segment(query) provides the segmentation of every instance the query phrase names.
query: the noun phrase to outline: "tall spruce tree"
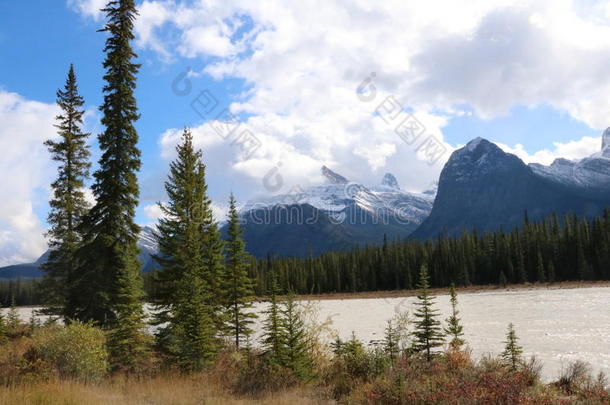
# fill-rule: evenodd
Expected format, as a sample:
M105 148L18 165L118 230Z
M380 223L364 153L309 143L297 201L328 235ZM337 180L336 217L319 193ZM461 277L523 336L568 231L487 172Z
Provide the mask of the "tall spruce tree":
M274 271L271 275L271 281L269 293L270 297L269 306L264 312L266 317L263 323L263 328L262 345L266 354L271 362L277 364L283 364L285 355L284 351L285 343L285 336L281 314L281 310L278 296L280 292L277 275Z
M191 132L185 128L182 137L182 141L177 147L177 159L170 164L170 174L164 186L169 199L167 204L158 204L164 216L159 221L157 235L159 253L155 258L161 267L158 277L157 309L155 319L157 324L162 325L157 334L157 342L162 351L168 355L172 363L179 365L182 369L193 370L202 369L212 360L218 348L216 325L214 323L214 306L209 304L212 294L206 274L205 250L208 230L203 227L202 214L210 210L205 179L205 167L201 160L201 152L194 150Z
M42 267L45 272L42 286L47 306L46 313L64 316L67 320L74 314L74 300L78 292L74 287L73 282L77 269L76 253L82 241L82 237L79 226L89 207L84 194L84 181L89 175L90 164L89 160L90 154L87 143L90 134L82 131L84 101L78 91L77 81L73 65L70 66L64 89L58 90L56 102L62 112L56 117L59 140L46 140L45 143L54 161L59 162L57 177L52 184L53 196L50 202L50 212L48 216L50 227L48 234L50 252L48 259Z
M231 194L229 202L228 228L227 232L228 236L226 243L226 260L224 278L225 303L227 314L227 328L230 335L234 340L235 346L238 350L241 343L246 340L252 332L250 326L256 317L254 312L249 311L253 305L253 283L248 274L249 259L245 249L245 243L242 237L243 230L241 229L239 215L233 195Z
M444 331L447 336L451 338L449 344L453 349L458 349L464 344L463 335L463 327L458 316L459 312L457 309L458 300L457 299L457 294L453 283L450 288L450 301L452 310L450 318L446 318L447 326Z
M419 293L415 304L417 308L414 313L416 319L415 324L415 329L413 333L414 340L413 345L413 350L417 352L424 352L428 361L432 360L433 350L437 347L442 346L444 342L444 338L440 324L438 310L433 308L435 297L429 293L429 279L427 265L423 264L420 270L420 275L418 285Z
M135 368L146 352L142 303L143 293L139 271L140 263L137 257L139 249L136 245L140 228L134 221L139 194L137 173L141 166L140 151L137 146L138 138L134 123L139 117L134 93L139 65L132 62L136 55L129 44L134 38L133 27L137 12L134 0L111 0L103 10L107 16L107 24L101 31L109 34L104 49L106 56L103 65L105 71L104 101L100 109L103 115L101 122L105 128L98 138L101 155L98 169L94 175L95 181L92 189L97 202L84 218L83 227L85 233L84 244L79 253L82 264L78 272L78 286L80 294L73 316L79 320L92 321L101 326L112 329L109 339L109 353L113 367L128 370Z
M513 371L517 370L517 368L521 361L521 356L523 352L523 348L517 344L518 338L514 329L514 325L511 323L509 323L505 344L505 349L502 354L502 357Z
M206 304L212 307L212 319L217 330L221 333L226 333L227 314L223 309L223 303L226 302L226 291L223 287L223 282L225 269L224 264L224 243L221 237L218 224L214 217L211 202L208 198L201 214L201 226L204 237L204 244L203 253L205 269L205 280L210 290L209 298L206 300Z

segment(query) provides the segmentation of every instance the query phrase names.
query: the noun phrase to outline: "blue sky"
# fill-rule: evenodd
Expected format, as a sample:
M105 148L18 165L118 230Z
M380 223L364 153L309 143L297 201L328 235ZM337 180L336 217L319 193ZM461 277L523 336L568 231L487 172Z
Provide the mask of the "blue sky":
M609 8L607 2L533 1L514 6L511 1L403 2L294 2L289 0L228 2L209 0L140 0L135 45L141 65L136 95L142 118L137 123L142 152L141 201L137 221L143 224L153 223L158 215L154 202L164 200L163 183L181 128L191 126L208 167L209 189L220 219L230 191L242 202L271 192L262 179L276 167L282 178L280 192L323 182L319 168L323 163L353 180L369 184L378 182L386 171L394 173L405 190L424 191L437 177L451 150L480 135L495 142L529 162L551 163L555 157L581 158L598 150L600 131L610 124L610 69L606 61L610 55ZM63 85L69 64L74 63L87 110L86 129L92 132L92 149L97 159L95 136L100 132L98 107L101 102L104 33L95 32L105 23L99 10L104 0L32 0L0 3L0 147L7 152L0 169L4 180L0 193L10 197L0 204L0 265L34 259L44 248L44 233L49 187L54 168L41 143L53 135L55 91ZM378 107L389 98L401 107L401 118L408 110L426 130L416 143L408 144L395 134L397 122L385 120ZM223 139L209 123L227 106L241 123L233 138ZM219 103L213 112L203 118L190 105L204 89ZM429 136L447 150L433 165L416 147ZM376 98L371 102L360 101L356 88L373 72ZM244 151L236 135L248 129L261 147ZM183 89L188 80L191 92L179 95L172 88Z

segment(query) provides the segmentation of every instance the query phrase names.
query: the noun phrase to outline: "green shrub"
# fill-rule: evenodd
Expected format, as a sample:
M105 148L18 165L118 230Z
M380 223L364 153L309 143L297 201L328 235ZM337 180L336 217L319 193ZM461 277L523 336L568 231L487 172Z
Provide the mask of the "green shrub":
M108 356L106 349L106 339L103 331L89 324L75 322L65 326L51 326L39 329L33 336L33 345L25 356L29 364L46 364L57 375L61 378L72 378L84 381L93 381L98 380L106 374L108 366L107 360Z
M352 338L344 342L338 339L331 345L333 349L334 355L330 365L326 369L323 375L323 381L330 391L333 398L338 399L349 394L354 388L365 383L389 370L392 364L391 356L382 347L376 346L367 348L352 334Z

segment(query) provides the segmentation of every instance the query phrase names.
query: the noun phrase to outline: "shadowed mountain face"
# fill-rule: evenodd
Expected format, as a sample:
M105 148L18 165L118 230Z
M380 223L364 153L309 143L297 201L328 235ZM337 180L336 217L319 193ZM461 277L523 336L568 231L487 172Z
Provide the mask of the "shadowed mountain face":
M502 228L508 230L522 224L526 210L531 220L539 220L555 212L561 215L570 212L582 216L591 217L601 214L610 203L610 192L600 193L598 187L591 187L590 191L582 187L577 187L570 181L563 181L555 176L539 174L541 165L528 166L515 156L504 152L494 144L481 138L477 138L453 153L441 173L437 194L431 214L411 236L422 239L435 237L444 232L455 235L474 228L480 231L490 231Z
M308 204L294 204L292 205L277 205L264 209L257 209L246 212L242 217L242 224L248 252L254 256L261 258L268 255L305 257L310 255L315 256L328 251L348 250L360 246L381 244L386 236L390 240L404 238L415 229L416 225L390 215L386 217L374 214L354 204L347 207L342 211L341 217L333 217L328 212ZM223 233L227 230L223 228Z

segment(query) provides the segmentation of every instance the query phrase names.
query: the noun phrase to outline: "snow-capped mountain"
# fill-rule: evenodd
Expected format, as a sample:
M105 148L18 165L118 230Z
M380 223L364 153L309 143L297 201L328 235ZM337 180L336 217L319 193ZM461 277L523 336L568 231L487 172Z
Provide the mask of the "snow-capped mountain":
M140 250L138 257L142 265L142 271L150 271L156 262L154 260L151 256L158 252L158 244L156 239L154 236L154 229L148 226L141 227L137 245Z
M397 217L401 220L412 225L419 225L430 213L435 194L434 192L414 193L401 190L395 176L390 173L384 175L379 185L368 186L355 182L351 182L341 175L324 166L321 169L329 184L314 186L303 189L298 188L287 194L282 194L250 201L242 209L242 215L246 215L250 211L258 209L268 209L280 205L297 205L308 204L324 212L334 220L339 222L347 220L348 211L355 206L377 218L392 217Z
M585 193L592 193L607 194L610 190L610 127L603 132L601 150L591 156L581 160L573 161L565 159L557 159L549 166L545 166L538 164L529 164L535 174L550 180L558 184L577 189Z
M357 245L378 244L383 241L384 236L390 239L407 237L428 216L432 208L435 192L415 193L401 190L395 176L389 173L385 174L379 184L370 186L351 181L323 165L321 171L328 181L327 184L303 188L294 188L290 193L249 201L241 210L243 225L245 229L244 236L251 254L262 257L270 253L287 256L302 256L321 253L328 250L350 249Z
M438 190L432 213L411 236L422 239L435 237L442 232L457 234L474 229L488 231L500 229L508 230L522 224L526 210L531 220L539 220L555 213L561 216L566 213L571 212L583 217L593 217L602 213L610 204L610 148L610 131L605 131L601 151L588 158L575 162L559 159L549 167L533 164L528 166L516 156L503 151L496 145L482 138L475 139L453 153L443 169L439 181Z

